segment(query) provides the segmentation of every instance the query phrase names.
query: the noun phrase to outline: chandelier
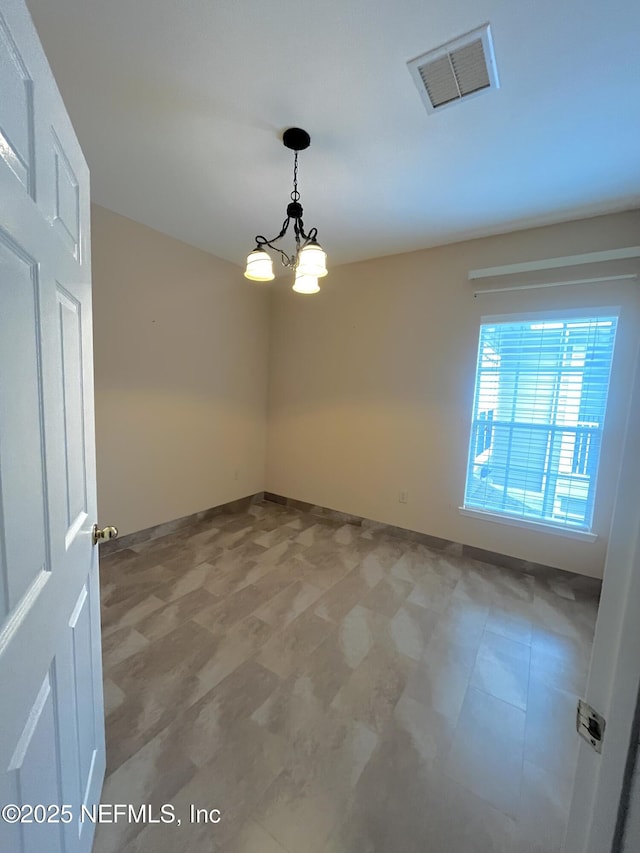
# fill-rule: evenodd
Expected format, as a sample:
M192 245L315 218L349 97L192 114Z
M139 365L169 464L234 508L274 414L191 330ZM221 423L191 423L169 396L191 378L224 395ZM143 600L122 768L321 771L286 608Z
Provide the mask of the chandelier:
M269 281L274 279L272 260L265 247L269 247L280 255L283 266L294 271L294 279L293 290L299 293L310 294L319 292L318 278L327 275L326 254L317 241L317 229L313 228L306 234L302 218L303 210L298 189L298 153L310 146L310 135L300 128L289 128L284 132L282 141L285 146L294 152L293 189L290 195L291 200L287 206L287 215L280 231L275 237L268 239L260 235L255 237L256 245L247 258L245 277L255 281ZM292 222L295 241L295 250L291 256L273 244L285 236Z

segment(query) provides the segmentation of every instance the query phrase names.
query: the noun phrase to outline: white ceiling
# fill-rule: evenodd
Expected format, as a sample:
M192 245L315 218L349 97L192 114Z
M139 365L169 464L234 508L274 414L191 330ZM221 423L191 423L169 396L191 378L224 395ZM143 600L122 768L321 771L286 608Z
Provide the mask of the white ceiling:
M316 226L331 265L640 205L640 69L638 57L640 3L631 0L322 0L27 0L91 170L93 199L99 204L242 265L257 232L272 237L280 228L290 193L293 155L281 145L279 134L290 125L304 127L312 136L311 147L300 155L300 189L306 227ZM428 116L405 62L488 21L492 29L501 88Z

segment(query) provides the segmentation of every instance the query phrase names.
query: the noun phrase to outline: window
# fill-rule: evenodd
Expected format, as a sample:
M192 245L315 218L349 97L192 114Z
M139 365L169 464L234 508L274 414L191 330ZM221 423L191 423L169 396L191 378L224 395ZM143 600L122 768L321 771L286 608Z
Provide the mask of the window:
M512 517L586 531L591 530L598 465L617 321L615 316L556 320L489 323L481 325L464 508Z

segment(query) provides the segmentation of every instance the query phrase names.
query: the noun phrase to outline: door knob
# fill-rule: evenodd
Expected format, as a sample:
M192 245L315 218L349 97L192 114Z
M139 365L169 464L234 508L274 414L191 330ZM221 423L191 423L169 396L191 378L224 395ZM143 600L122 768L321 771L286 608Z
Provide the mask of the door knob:
M102 541L106 541L112 539L117 538L118 534L118 529L113 526L107 526L101 529L99 528L97 524L94 524L92 531L92 539L93 545L95 545Z

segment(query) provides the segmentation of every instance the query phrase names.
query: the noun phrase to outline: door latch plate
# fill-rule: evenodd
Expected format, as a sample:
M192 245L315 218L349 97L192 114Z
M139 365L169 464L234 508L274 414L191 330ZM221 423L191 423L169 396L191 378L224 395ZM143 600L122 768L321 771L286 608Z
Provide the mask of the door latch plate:
M596 711L581 698L578 702L576 720L576 728L579 735L588 742L597 753L601 753L606 723L605 718Z

